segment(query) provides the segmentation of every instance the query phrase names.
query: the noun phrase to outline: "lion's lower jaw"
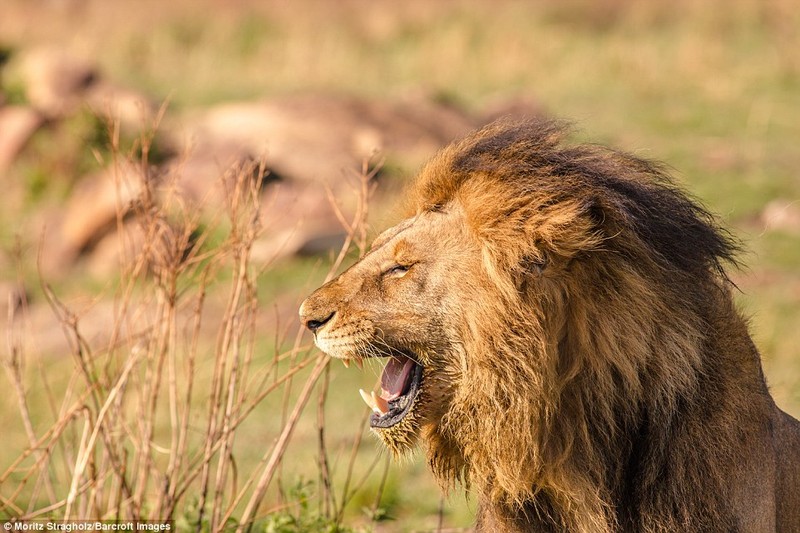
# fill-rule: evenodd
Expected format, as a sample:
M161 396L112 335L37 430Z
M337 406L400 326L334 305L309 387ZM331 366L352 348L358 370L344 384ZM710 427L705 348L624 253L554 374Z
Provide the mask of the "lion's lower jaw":
M371 427L372 431L382 442L395 458L401 457L409 453L414 447L419 439L420 425L420 419L416 406L400 422L393 426L386 428Z

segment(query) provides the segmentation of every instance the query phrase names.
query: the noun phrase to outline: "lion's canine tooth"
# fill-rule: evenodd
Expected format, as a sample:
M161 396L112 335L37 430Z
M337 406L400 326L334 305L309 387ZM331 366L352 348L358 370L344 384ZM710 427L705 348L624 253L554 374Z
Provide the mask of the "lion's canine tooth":
M351 361L347 358L344 358L340 360L342 361L342 362L345 367L345 368L349 368L350 362Z
M366 393L363 389L359 389L359 392L363 400L375 413L380 414L384 414L380 410L378 406L375 404L374 397Z
M363 360L361 357L357 356L356 355L353 359L354 362L357 367L361 370L363 370Z
M376 395L375 391L372 391L371 396L374 403L380 411L380 414L385 414L389 412L389 407L388 403L385 399L378 395Z

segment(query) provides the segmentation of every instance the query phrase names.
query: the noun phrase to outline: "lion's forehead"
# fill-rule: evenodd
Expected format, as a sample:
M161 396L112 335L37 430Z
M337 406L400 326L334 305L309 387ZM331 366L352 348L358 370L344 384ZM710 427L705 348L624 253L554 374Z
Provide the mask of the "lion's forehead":
M442 238L447 236L451 237L460 233L464 229L465 221L463 208L458 201L452 201L447 206L435 210L423 211L398 223L382 232L373 242L370 253L383 249L395 253L394 244L402 241L411 246L424 246L428 247L437 244Z
M383 231L379 236L375 238L371 246L371 251L377 251L403 232L412 227L418 220L418 215L413 217L410 217L391 227Z

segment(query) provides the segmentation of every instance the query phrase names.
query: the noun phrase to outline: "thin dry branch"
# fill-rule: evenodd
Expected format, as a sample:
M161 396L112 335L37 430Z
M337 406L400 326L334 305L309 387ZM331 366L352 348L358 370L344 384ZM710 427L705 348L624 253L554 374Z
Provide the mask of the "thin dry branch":
M285 452L292 434L298 422L300 416L319 378L329 363L329 358L323 355L318 358L310 376L308 377L291 414L285 425L281 434L250 499L240 519L240 524L236 531L243 531L251 527L257 510Z
M18 408L29 444L37 456L37 462L47 461L47 451L43 451L34 447L37 440L29 409L23 383L23 362L24 358L21 339L16 329L19 325L15 314L16 306L9 295L7 324L9 325L7 333L7 341L9 356L3 359L3 364L13 388L17 400ZM56 499L55 492L47 471L43 470L39 478L44 484L50 503L54 503Z

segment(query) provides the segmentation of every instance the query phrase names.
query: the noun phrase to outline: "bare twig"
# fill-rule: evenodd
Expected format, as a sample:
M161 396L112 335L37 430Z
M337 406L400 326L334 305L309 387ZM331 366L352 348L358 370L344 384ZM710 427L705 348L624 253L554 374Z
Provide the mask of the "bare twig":
M23 353L20 339L15 330L17 323L15 313L16 307L15 302L9 300L7 322L8 326L7 339L9 357L3 359L3 365L13 386L26 435L30 446L34 449L39 461L46 461L47 457L44 451L34 448L37 439L31 418L24 389L22 373ZM43 482L50 502L55 502L56 496L47 470L43 468L41 478Z
M283 430L249 501L240 519L240 524L236 531L243 531L251 527L257 510L281 460L304 407L307 402L316 383L330 361L327 356L320 356L304 386L289 418L284 426Z
M337 509L335 493L333 487L325 438L325 407L329 385L330 377L330 366L327 366L318 395L317 412L318 454L318 463L320 482L320 488L322 492L320 503L323 507L321 510L323 516L330 517L332 511Z

